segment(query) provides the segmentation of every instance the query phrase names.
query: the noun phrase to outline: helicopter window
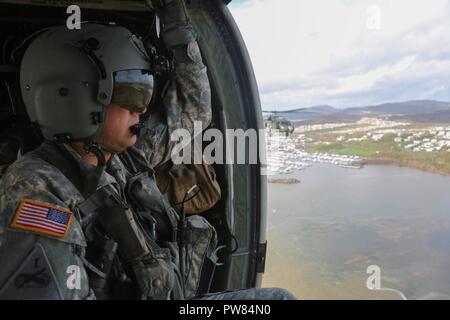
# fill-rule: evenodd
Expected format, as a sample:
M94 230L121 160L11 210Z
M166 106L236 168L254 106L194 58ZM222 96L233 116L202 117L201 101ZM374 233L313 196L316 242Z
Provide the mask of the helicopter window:
M450 17L446 5L436 1L425 5L418 1L411 1L407 21L390 24L387 17L404 17L402 9L366 1L355 3L340 1L333 3L333 15L325 14L321 8L325 1L284 1L282 6L276 1L268 0L263 3L251 2L231 4L232 11L247 43L260 87L262 110L285 118L296 127L287 137L282 127L287 121L278 121L281 126L267 130L268 188L268 253L263 285L286 287L304 299L450 299L450 223L448 191L450 187L450 138L449 51L437 43L450 38L446 31ZM276 19L277 28L268 27L264 21ZM443 30L435 35L438 42L430 39L431 30ZM268 37L272 44L263 50L261 46ZM276 117L272 116L266 123L277 123ZM433 58L420 58L433 51ZM278 55L278 64L271 63ZM283 12L274 18L273 12Z

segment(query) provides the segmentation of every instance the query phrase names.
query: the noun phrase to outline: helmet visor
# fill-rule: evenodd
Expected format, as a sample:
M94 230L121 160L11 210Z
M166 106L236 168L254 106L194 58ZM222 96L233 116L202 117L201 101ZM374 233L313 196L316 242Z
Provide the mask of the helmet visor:
M111 103L115 104L121 107L134 112L143 112L148 106L153 96L154 82L154 77L148 70L125 70L114 73L114 88Z

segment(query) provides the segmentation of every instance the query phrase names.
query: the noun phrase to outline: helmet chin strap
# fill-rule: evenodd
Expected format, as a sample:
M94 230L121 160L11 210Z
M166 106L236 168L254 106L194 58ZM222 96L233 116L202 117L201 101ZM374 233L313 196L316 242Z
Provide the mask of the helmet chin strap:
M86 153L91 153L95 155L98 161L97 167L105 166L106 164L106 159L104 155L104 151L110 152L104 148L105 147L99 145L98 143L93 141L89 141L84 144L84 149Z
M112 154L120 153L122 151L118 151L105 146L97 143L95 143L96 145L102 153L103 156L104 152L106 152Z
M86 186L87 194L92 194L96 191L100 181L100 178L106 167L106 159L104 153L105 151L113 153L117 153L109 150L103 146L101 146L97 143L93 141L89 141L84 144L84 149L87 153L91 153L95 155L97 159L97 165L94 172L86 178Z
M92 175L88 176L86 182L86 187L89 193L87 194L91 194L95 192L100 180L102 174L106 167L106 159L104 153L107 152L112 154L116 154L121 152L102 145L97 142L91 140L86 142L83 147L86 153L91 153L95 155L97 159L97 165L95 170ZM136 135L139 135L140 131L144 126L142 123L139 123L130 127L131 132Z

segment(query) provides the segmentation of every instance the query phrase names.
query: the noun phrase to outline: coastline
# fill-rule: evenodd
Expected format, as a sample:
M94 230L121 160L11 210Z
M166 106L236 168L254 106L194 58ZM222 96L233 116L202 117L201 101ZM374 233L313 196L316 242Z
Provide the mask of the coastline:
M406 167L420 170L426 172L443 175L444 176L450 176L450 172L442 169L437 168L431 165L422 163L417 161L392 159L392 158L370 158L362 161L362 165L392 165L400 167Z
M298 179L294 178L273 178L268 180L268 183L277 184L298 184L302 182Z

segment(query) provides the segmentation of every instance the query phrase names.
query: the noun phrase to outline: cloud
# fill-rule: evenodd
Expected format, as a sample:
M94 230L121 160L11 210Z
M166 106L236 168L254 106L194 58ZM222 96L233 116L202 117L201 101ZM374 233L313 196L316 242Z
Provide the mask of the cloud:
M341 107L378 103L401 99L416 99L421 98L450 100L450 79L448 75L450 71L450 6L448 0L413 1L401 0L392 1L340 0L248 0L229 7L240 29L250 54L260 90L263 107L283 109L321 104L330 104ZM379 13L379 20L373 18ZM379 21L379 28L373 23Z

